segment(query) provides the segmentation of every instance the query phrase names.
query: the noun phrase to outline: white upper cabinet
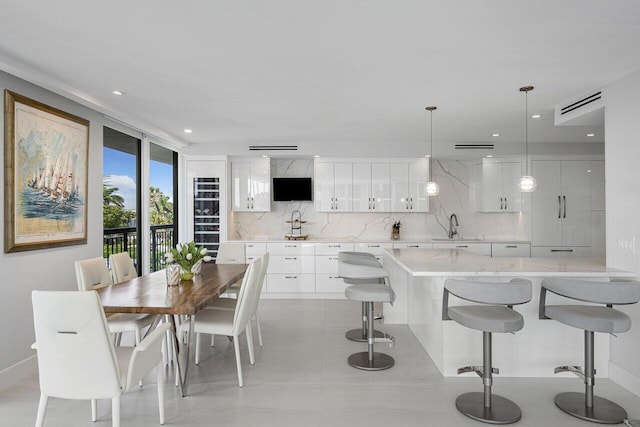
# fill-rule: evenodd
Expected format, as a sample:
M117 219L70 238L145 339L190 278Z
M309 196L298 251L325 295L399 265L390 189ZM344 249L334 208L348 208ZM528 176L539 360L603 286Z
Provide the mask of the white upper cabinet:
M390 185L389 172L389 163L353 163L353 212L387 212L391 211Z
M353 168L352 163L348 162L341 163L319 162L315 162L315 210L321 212L351 212L353 209Z
M391 212L428 212L428 199L426 195L425 186L428 179L428 159L420 159L412 162L393 162L389 164L390 168Z
M532 174L539 184L532 194L532 246L591 246L590 236L591 212L591 179L591 161L545 161L532 161Z
M270 211L270 201L271 197L270 186L270 164L267 158L267 161L237 162L231 162L232 211Z
M522 197L517 185L519 179L522 175L522 162L510 162L488 161L484 158L481 163L474 165L474 180L473 184L475 188L476 210L480 212L520 212L522 207Z

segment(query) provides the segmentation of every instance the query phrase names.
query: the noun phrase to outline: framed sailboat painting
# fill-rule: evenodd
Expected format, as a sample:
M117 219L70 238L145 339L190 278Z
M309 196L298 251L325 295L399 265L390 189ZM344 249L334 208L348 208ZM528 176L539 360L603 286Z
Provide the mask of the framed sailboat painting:
M87 188L89 121L12 92L5 89L5 141L4 162L5 180L4 205L5 229L4 252L14 252L82 244L87 242Z

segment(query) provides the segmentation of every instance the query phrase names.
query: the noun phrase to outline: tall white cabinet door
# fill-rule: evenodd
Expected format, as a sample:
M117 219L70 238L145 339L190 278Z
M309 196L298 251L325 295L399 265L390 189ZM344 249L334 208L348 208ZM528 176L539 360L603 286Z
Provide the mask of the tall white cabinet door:
M504 200L503 212L520 212L522 209L522 194L519 190L518 185L519 178L523 175L522 163L518 162L504 162L502 165L502 192Z
M377 212L391 212L390 169L389 163L371 163L371 187L372 207L372 211ZM354 187L355 185L355 178L354 180Z
M270 189L270 163L262 162L264 163L251 163L250 177L251 207L251 211L270 211L271 194Z
M333 211L334 201L334 163L315 163L315 177L314 181L315 197L315 210L319 212L329 212Z
M409 207L411 212L428 212L428 197L426 194L426 184L429 177L428 160L424 159L416 162L409 163Z
M591 220L591 177L590 173L591 165L591 161L562 161L562 217L563 221L562 230L562 245L569 246L590 246L591 242L591 232L590 228Z
M351 212L353 204L352 195L353 197L353 170L352 163L334 163L334 211L339 212Z
M372 165L369 163L353 163L353 212L367 212L371 211L373 206L372 201L372 195L371 191L372 187Z
M232 168L232 211L251 211L251 191L250 187L251 173L251 163L232 163L231 170Z
M482 212L502 212L504 207L503 183L502 170L502 163L486 163L482 165Z
M532 227L532 246L562 246L562 224L561 171L561 161L531 161L531 172L537 181L537 189L531 194L532 200L532 211L531 215Z
M390 179L391 201L391 212L402 212L409 211L409 194L408 190L409 186L409 163L390 163Z

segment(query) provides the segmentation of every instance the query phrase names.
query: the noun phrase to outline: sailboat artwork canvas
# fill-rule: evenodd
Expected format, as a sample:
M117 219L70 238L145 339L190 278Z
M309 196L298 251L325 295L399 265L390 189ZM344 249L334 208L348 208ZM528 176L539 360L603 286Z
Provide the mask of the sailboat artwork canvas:
M87 185L89 121L9 91L5 91L5 252L14 252L87 243Z

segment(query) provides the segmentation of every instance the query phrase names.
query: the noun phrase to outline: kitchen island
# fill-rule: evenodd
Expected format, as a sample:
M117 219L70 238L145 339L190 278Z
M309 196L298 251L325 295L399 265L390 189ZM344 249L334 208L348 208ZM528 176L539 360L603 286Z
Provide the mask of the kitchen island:
M579 258L492 258L461 250L412 249L387 249L384 254L384 267L389 271L391 284L397 296L394 306L384 305L385 323L407 324L444 376L457 376L457 368L473 364L482 365L482 333L462 327L455 322L442 320L442 302L444 281L450 277L475 281L509 282L513 278L527 278L533 283L531 302L515 307L524 317L525 324L523 329L515 334L493 334L494 366L500 369L500 375L518 377L554 377L553 368L560 365L582 365L584 356L583 333L551 320L538 320L538 304L541 280L546 277L570 277L588 280L608 281L612 279L635 278L635 274L606 267L603 260ZM617 339L605 334L596 334L595 362L599 377L608 377L609 339ZM547 296L547 304L578 304L552 294ZM467 303L451 295L449 305L462 305Z

